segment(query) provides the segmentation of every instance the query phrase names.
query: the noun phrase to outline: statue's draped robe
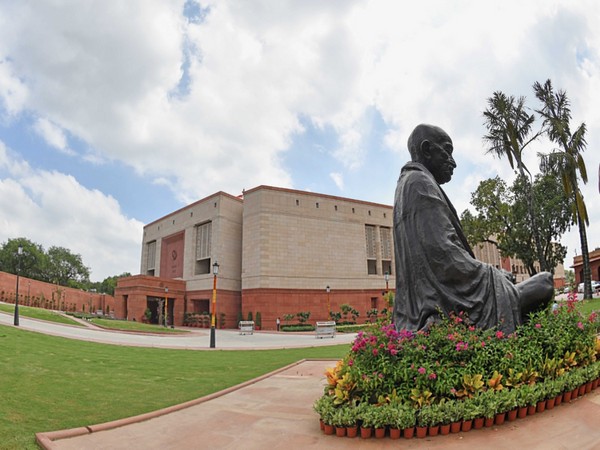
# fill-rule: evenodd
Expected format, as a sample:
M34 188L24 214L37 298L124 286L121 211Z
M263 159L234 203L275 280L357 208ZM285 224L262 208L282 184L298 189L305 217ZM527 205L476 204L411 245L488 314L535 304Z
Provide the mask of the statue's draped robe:
M412 162L403 166L396 190L394 208L395 255L396 263L396 296L394 308L394 322L397 329L420 330L439 320L438 308L445 314L465 312L471 321L481 328L497 327L510 334L521 322L518 289L498 269L476 260L462 230L456 211L432 175L422 164Z

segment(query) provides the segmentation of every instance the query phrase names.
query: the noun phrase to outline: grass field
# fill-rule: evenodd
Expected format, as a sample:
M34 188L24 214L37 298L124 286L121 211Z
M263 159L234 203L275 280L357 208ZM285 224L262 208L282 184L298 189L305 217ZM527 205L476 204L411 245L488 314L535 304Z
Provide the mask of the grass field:
M586 316L588 316L591 312L596 311L600 311L600 297L596 298L589 300L584 300L577 303L577 307L580 312Z
M163 334L176 334L189 333L189 331L177 329L173 329L169 327L160 326L156 325L130 321L93 318L90 322L104 328L125 331L147 332Z
M37 319L71 325L79 326L83 326L83 325L68 317L51 310L48 310L40 308L24 306L19 305L19 316ZM0 311L6 312L14 315L14 305L10 304L0 303Z
M0 326L0 347L2 355L0 359L0 449L36 449L34 432L62 429L99 423L139 414L197 398L256 377L304 358L341 358L349 351L349 345L297 349L242 351L200 351L157 349L106 345L60 338L26 331L7 326Z

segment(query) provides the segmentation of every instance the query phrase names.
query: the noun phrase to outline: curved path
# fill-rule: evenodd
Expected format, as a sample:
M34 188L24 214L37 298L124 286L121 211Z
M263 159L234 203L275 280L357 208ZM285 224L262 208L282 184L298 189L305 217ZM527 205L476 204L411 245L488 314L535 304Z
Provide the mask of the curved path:
M333 338L316 338L314 333L292 333L260 331L253 334L240 335L238 331L232 330L216 330L216 349L210 349L210 329L189 329L189 333L173 335L160 335L122 332L105 330L91 325L84 321L85 327L72 326L32 319L20 316L20 329L68 338L109 344L163 348L203 350L244 349L266 349L308 347L351 343L355 339L356 333L345 334L339 333ZM13 326L13 315L0 312L0 324Z

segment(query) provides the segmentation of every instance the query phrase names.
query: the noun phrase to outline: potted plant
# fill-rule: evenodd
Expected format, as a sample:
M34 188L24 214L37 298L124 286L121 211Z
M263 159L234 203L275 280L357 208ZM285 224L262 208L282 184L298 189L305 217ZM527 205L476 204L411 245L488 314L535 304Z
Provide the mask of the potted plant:
M335 406L333 402L334 398L331 396L326 396L324 395L315 401L313 408L318 415L319 413L321 426L325 434L330 435L334 433L333 417L336 410Z
M262 325L262 319L261 314L260 312L256 312L255 319L255 328L256 330L260 330Z
M517 403L518 413L517 417L522 418L526 417L528 412L528 407L535 401L535 397L532 386L528 385L524 385L519 388L515 390Z
M491 427L494 423L494 419L498 410L498 396L496 395L496 391L485 391L478 395L476 398L481 407L481 415L483 418L484 426Z
M439 404L431 404L423 406L418 412L417 419L417 426L427 427L429 436L436 436L439 432L440 426L443 421L443 407Z
M532 387L536 397L536 412L540 413L545 411L548 393L548 390L545 383L537 383Z
M464 411L463 412L463 422L461 428L463 432L467 432L471 429L474 419L481 416L483 409L477 397L472 398L466 398L463 402Z
M357 418L360 423L360 434L362 439L370 438L372 434L374 426L376 421L377 411L375 411L376 407L366 402L362 402L357 407Z
M356 437L357 433L357 418L356 407L349 405L341 405L334 410L331 421L335 428L336 435L341 437L343 436Z
M405 438L409 439L413 437L417 418L415 409L411 406L407 404L399 404L394 408L395 412L394 419L390 425L391 427L402 430L402 434L403 434Z

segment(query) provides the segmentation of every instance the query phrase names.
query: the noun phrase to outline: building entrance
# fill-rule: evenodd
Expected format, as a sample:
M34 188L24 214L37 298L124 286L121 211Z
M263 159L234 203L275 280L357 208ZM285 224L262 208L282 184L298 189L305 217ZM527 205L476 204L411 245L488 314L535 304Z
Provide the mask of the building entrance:
M174 320L173 314L174 308L174 298L169 298L165 299L165 297L153 297L147 296L147 308L150 312L150 317L149 322L152 324L158 324L163 325L165 322L164 314L165 312L165 300L167 300L167 326L170 326L174 324L173 320Z

